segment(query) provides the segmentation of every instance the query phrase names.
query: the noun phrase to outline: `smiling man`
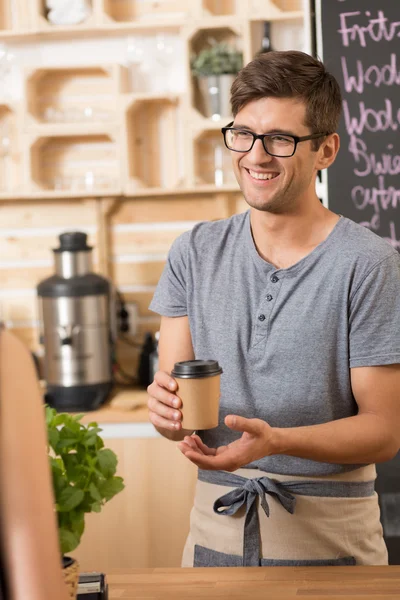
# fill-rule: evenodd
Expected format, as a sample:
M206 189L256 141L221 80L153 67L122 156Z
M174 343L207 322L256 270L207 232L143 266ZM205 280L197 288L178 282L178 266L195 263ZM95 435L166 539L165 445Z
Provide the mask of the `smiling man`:
M395 457L400 445L400 256L390 245L363 227L323 207L315 192L317 172L332 165L340 145L336 131L342 103L338 83L319 61L303 53L292 51L261 54L241 70L232 87L232 112L235 120L221 130L232 157L234 172L250 210L222 221L201 223L175 240L150 308L162 315L159 349L160 369L147 391L150 420L161 434L178 443L183 454L200 468L189 534L182 562L183 566L216 566L388 564L380 522L378 500L374 488L375 464ZM178 383L170 375L175 362L194 358L218 360L223 369L219 427L195 432L182 430Z

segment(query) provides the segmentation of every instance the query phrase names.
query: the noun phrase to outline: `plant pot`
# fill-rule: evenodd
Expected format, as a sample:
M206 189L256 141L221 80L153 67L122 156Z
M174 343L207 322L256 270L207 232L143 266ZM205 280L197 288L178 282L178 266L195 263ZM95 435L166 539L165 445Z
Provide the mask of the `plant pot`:
M79 566L78 562L74 559L67 556L63 556L63 576L65 583L67 587L70 600L76 600L79 580Z
M202 100L204 114L207 118L211 118L218 120L222 117L228 117L231 115L230 98L230 89L236 75L230 74L225 74L221 75L217 75L198 77L198 82Z

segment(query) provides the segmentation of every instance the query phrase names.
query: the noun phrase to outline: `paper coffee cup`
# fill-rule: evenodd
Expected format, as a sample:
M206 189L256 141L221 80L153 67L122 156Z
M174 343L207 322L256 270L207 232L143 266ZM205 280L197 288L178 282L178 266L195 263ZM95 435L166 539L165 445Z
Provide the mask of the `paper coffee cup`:
M223 372L217 361L211 360L193 360L189 361L176 362L171 374L177 380L178 386L177 394L182 400L182 425L183 429L198 430L210 429L218 426L219 420L220 378L221 373Z

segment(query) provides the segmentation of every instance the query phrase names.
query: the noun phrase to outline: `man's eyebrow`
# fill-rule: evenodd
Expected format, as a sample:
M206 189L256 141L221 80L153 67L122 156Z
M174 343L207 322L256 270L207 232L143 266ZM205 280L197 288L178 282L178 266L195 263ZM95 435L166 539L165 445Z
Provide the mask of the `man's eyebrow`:
M291 135L296 137L298 135L293 132L289 130L285 129L274 128L274 129L264 133L267 134L275 134L275 133ZM236 129L240 129L255 133L251 128L245 125L238 123L234 123L233 128Z

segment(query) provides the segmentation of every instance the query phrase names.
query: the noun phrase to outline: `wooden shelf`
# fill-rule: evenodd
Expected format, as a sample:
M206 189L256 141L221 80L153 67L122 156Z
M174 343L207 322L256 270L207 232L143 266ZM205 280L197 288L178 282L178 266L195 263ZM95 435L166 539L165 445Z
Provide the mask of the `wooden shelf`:
M189 32L195 32L198 28L209 29L215 29L223 27L231 27L241 23L245 20L258 21L262 20L275 21L300 20L304 18L304 14L301 8L301 0L293 0L290 5L292 9L284 10L278 6L286 6L283 1L274 3L273 0L253 0L253 10L247 3L236 1L236 12L221 12L224 10L215 8L215 12L209 10L204 3L202 8L187 13L185 17L149 19L126 21L115 20L106 12L102 12L96 17L85 22L73 25L53 25L48 22L43 13L31 17L32 5L29 11L24 11L24 19L20 18L16 25L11 26L7 13L3 11L3 21L0 20L0 41L20 43L50 39L67 40L100 36L108 34L150 33L158 31L163 32L167 31L181 33L184 37ZM210 5L217 0L210 0Z
M79 135L76 131L74 135L69 134L50 137L39 137L32 144L30 148L30 181L33 190L44 192L49 190L53 192L64 192L81 195L112 195L118 193L120 179L118 150L116 142L111 134Z
M183 151L179 152L182 142L179 136L179 113L180 109L178 97L168 96L146 96L133 96L126 106L126 119L127 157L125 190L128 195L141 188L151 188L172 189L180 186L181 180L178 167L178 162L183 159Z
M213 185L219 188L228 185L234 185L235 179L231 164L231 158L229 152L225 147L221 133L212 130L202 132L194 142L195 170L195 184L200 184Z
M103 18L108 21L121 23L158 21L161 23L183 19L189 15L189 9L190 3L184 0L102 0L103 6L102 5Z
M51 11L46 8L46 0L34 0L33 4L36 2L37 9L36 20L38 31L56 30L64 25L57 24L60 18L58 13L65 13L65 8L60 10L60 9L55 8ZM81 12L80 21L76 23L71 23L72 26L76 28L96 26L96 12L94 8L95 0L86 0L85 5ZM86 5L88 10L86 12Z
M21 182L21 178L20 141L18 133L18 125L17 121L18 117L15 111L10 105L4 104L0 104L0 193L5 195L14 193L20 188Z
M106 67L92 66L45 68L37 69L26 72L25 89L26 104L25 109L26 122L24 127L28 129L37 123L61 127L67 125L90 126L97 123L108 123L117 121L118 94L123 90L122 76L123 72L122 67L118 65L111 65Z
M177 60L163 67L163 76L154 88L142 86L132 65L139 65L126 56L108 64L102 60L97 64L70 64L54 67L53 60L23 71L24 102L20 110L12 106L0 105L0 123L12 132L12 153L5 156L7 177L2 177L6 185L0 188L0 200L53 199L99 197L140 198L215 192L221 190L236 192L238 188L231 169L229 153L225 150L220 130L231 118L228 113L209 118L197 81L190 72L190 56L207 46L210 39L229 42L243 51L245 63L260 49L264 20L272 21L272 36L278 32L275 48L302 47L301 40L292 32L302 34L302 0L191 0L90 0L91 11L86 20L78 24L54 25L49 22L45 0L32 0L27 11L24 0L11 0L0 0L0 38L28 43L38 40L51 40L50 48L57 48L53 40L73 39L85 36L96 36L96 42L113 31L116 35L132 32L133 44L145 39L144 55L150 54L158 36L174 31L179 33L179 55ZM147 66L149 79L158 64L154 57L154 65ZM292 27L289 38L282 33L289 21ZM177 93L170 93L172 80ZM229 105L222 112L230 113Z

